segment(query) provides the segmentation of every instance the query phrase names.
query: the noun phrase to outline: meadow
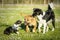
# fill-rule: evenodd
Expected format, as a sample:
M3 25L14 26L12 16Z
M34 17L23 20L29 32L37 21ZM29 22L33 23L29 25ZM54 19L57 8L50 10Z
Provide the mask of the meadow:
M33 12L33 8L40 8L44 11L48 10L47 9L47 5L13 5L15 6L11 5L12 6L8 5L4 5L3 8L0 6L0 40L60 40L60 7L55 7L55 9L53 9L55 14L55 21L56 19L55 27L56 25L55 31L52 32L50 29L47 33L43 34L41 33L37 33L37 30L35 33L31 32L27 32L29 33L25 32L25 30L20 27L19 34L15 34L13 33L9 35L7 35L3 34L4 30L11 25L11 26L16 22L14 21L21 20L23 23L24 21L24 16L29 15L31 15ZM49 27L52 27L51 21L49 24ZM24 25L21 26L24 27ZM13 35L12 36L12 34L13 34Z

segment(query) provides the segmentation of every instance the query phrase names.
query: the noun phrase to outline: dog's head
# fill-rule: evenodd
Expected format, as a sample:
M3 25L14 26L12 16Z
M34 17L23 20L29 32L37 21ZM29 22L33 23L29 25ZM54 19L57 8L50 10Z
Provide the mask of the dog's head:
M33 16L36 16L42 14L43 16L43 11L41 9L37 8L33 8Z
M17 24L21 24L23 22L19 20L18 20L14 23Z
M33 18L29 15L27 16L25 16L24 20L24 24L27 25L31 22L31 18Z
M24 22L25 25L34 24L34 21L35 23L36 19L30 15L27 15L26 17L25 15Z

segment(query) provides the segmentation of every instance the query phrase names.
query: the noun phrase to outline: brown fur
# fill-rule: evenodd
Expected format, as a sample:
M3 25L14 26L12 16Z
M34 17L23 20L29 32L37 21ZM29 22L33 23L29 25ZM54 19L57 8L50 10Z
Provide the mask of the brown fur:
M26 27L26 32L30 31L29 30L29 27L27 26L33 25L33 30L31 31L35 32L36 30L37 24L36 26L37 22L36 24L36 20L32 15L29 15L25 16L24 20Z

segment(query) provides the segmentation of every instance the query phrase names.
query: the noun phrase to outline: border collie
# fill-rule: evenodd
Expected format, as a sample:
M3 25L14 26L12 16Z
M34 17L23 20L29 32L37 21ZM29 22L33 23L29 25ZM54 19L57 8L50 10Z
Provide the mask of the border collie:
M44 26L43 31L43 35L47 30L48 32L47 22L51 20L52 20L52 24L53 26L52 31L54 31L55 25L55 16L54 12L50 6L49 4L48 6L48 10L44 12L40 9L39 8L35 8L33 9L33 13L36 17L37 15L38 20L39 18L38 24L39 22L38 29L40 33L41 31L41 29L39 29L43 26L42 25ZM46 30L46 28L47 28L47 29Z
M13 24L15 25L8 27L4 30L4 34L10 35L8 34L12 33L17 33L18 35L19 24L21 24L21 22L22 21L18 20Z

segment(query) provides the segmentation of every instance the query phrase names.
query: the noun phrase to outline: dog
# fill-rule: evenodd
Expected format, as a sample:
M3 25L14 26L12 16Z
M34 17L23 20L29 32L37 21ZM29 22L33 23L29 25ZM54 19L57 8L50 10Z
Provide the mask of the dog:
M33 15L34 13L36 17L37 15L38 20L39 18L38 23L39 23L38 28L39 32L41 32L41 28L43 24L44 27L43 30L43 34L45 34L45 32L48 32L48 28L47 23L48 21L52 20L52 24L53 26L52 31L54 31L55 27L55 16L54 12L50 6L49 4L48 6L48 11L47 9L44 13L42 10L43 9L35 8L33 10Z
M33 28L31 31L35 32L36 30L37 24L36 26L37 23L36 22L35 15L33 13L32 15L28 15L24 17L24 23L26 26L26 31L27 33L30 29L28 28Z
M18 33L19 27L19 25L23 22L19 20L18 20L13 24L15 25L7 27L4 31L4 34L10 35L10 33L17 33L18 35L19 31Z

